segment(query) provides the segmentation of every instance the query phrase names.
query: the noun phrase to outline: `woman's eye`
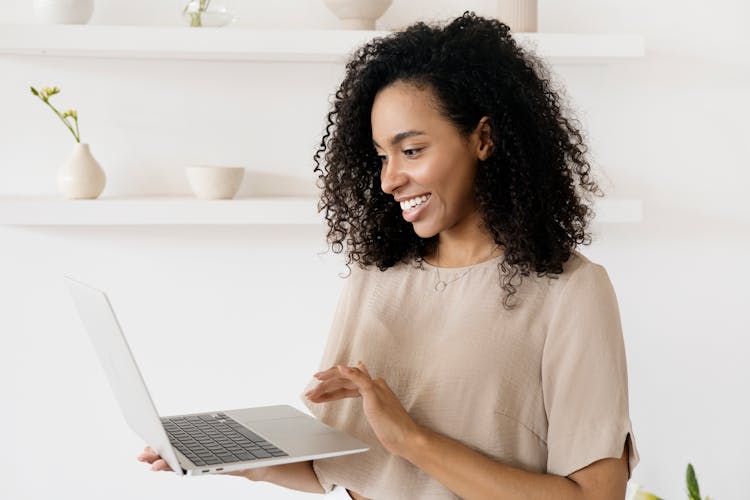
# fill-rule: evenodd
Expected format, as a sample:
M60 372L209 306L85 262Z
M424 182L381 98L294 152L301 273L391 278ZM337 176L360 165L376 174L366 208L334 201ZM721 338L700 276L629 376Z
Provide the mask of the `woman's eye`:
M419 152L423 148L414 148L416 149L411 149L403 150L402 153L409 158L411 158ZM381 162L381 163L386 161L386 156L384 155L378 155L377 157Z

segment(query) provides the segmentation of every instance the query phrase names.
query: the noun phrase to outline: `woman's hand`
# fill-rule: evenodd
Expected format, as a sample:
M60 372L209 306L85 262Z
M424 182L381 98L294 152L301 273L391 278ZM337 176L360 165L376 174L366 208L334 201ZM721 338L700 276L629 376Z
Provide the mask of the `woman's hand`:
M171 467L167 464L165 460L160 457L150 446L146 446L143 452L137 457L138 461L147 462L151 464L151 470L156 471L172 471Z
M364 363L359 361L357 369L338 365L314 375L322 381L318 386L304 394L309 400L316 403L327 402L347 397L362 397L364 412L369 423L382 445L392 454L402 456L414 437L418 435L421 429L412 419L393 392L382 378L372 379Z

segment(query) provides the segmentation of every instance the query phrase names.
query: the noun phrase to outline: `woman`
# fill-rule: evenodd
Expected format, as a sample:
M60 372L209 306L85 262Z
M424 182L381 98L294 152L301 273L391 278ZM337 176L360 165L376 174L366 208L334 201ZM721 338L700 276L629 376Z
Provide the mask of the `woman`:
M328 118L328 127L315 158L330 241L335 252L346 250L351 272L339 301L320 368L303 398L310 411L324 422L370 443L369 452L235 473L307 491L329 492L338 484L353 498L624 498L627 481L639 460L629 416L626 360L616 297L606 270L575 250L576 243L591 243L586 230L593 213L580 197L601 191L590 177L581 133L561 112L560 98L552 89L548 72L539 60L516 45L504 23L468 12L443 27L420 23L362 46L352 57ZM143 457L163 468L153 454Z

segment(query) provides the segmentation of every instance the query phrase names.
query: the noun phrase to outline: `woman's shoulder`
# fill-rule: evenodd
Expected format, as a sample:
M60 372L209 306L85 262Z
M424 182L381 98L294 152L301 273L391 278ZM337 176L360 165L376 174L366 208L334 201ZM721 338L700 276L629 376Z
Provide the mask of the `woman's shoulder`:
M606 270L601 264L597 263L579 251L573 249L568 259L563 265L562 273L545 273L541 276L533 272L529 276L530 280L529 287L537 293L541 293L549 299L558 296L564 291L569 284L575 287L593 280L599 280L606 275Z
M610 282L609 276L605 267L601 264L596 262L577 250L572 250L570 257L563 265L563 272L558 275L558 279L552 280L554 282L550 286L550 294L558 296L564 293L577 293L599 289L604 285L608 286Z

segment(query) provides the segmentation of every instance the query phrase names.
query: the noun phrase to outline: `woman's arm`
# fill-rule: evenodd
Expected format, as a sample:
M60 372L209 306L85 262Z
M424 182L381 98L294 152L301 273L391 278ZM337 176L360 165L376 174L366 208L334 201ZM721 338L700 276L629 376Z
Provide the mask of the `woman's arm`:
M500 463L448 437L421 427L419 431L412 437L402 456L462 498L479 499L506 498L544 500L548 499L563 500L624 499L628 474L628 450L626 441L623 455L618 459L610 458L597 461L567 477L530 472Z
M358 395L363 398L363 410L370 425L381 444L391 453L407 460L461 497L468 499L486 499L503 498L545 500L608 500L624 498L629 471L627 440L621 457L602 459L567 476L531 472L504 464L484 455L460 442L419 425L413 420L383 378L372 379L365 365L360 360L359 369L338 365L318 377L327 380L307 395L313 401L325 401ZM357 386L354 391L347 388L330 390L341 385L333 376L334 370Z
M291 489L313 493L324 493L324 490L320 484L312 467L312 461L305 461L267 467L257 468L224 473L230 475L235 475L244 477L252 481L260 481L273 483Z

